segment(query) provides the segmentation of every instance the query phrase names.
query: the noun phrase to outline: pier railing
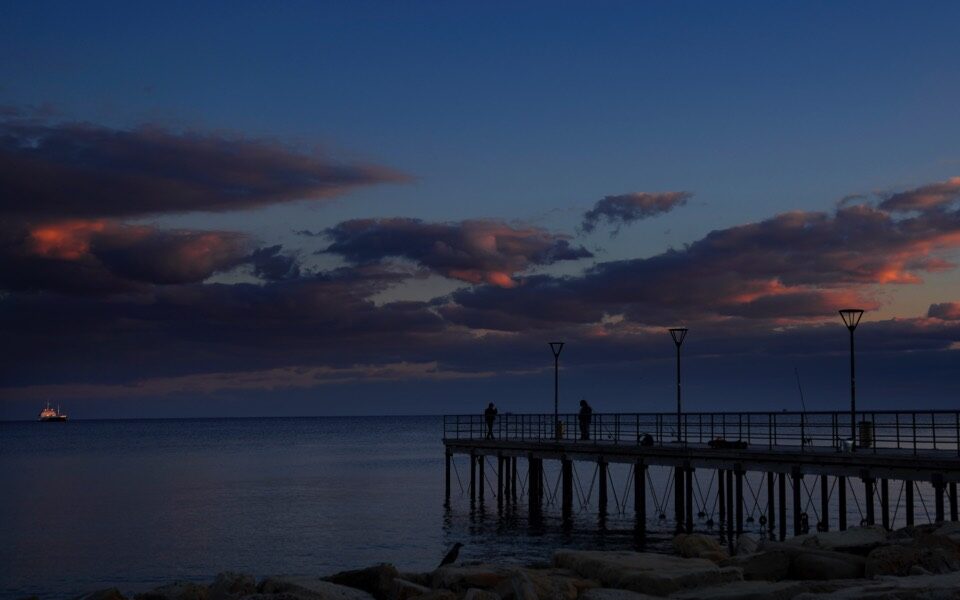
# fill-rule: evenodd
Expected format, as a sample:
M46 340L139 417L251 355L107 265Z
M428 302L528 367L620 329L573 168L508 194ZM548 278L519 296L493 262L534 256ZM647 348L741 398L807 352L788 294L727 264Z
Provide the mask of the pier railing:
M677 413L593 413L584 436L578 414L560 414L555 424L553 414L501 414L496 417L491 431L483 414L444 415L444 439L485 439L596 444L673 446L684 445L761 448L799 451L850 450L851 414L847 412L703 412L682 414L678 422ZM873 411L856 413L856 452L898 451L916 454L927 452L951 452L960 457L960 411L927 410L923 411Z

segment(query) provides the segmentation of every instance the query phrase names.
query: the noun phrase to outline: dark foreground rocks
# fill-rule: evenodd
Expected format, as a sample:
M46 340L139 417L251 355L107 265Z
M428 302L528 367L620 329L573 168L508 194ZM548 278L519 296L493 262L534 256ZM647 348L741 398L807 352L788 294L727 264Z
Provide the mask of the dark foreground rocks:
M822 533L775 542L748 535L742 536L732 557L713 537L699 534L681 535L674 540L675 555L621 551L558 550L550 563L525 567L474 563L448 565L426 573L406 573L387 563L320 577L267 577L258 582L250 575L228 572L219 574L212 583L176 582L133 596L132 600L640 600L665 597L680 600L864 600L877 597L889 600L960 600L960 524L915 526L889 533L878 527L853 528L844 532ZM115 588L80 596L76 600L130 600Z

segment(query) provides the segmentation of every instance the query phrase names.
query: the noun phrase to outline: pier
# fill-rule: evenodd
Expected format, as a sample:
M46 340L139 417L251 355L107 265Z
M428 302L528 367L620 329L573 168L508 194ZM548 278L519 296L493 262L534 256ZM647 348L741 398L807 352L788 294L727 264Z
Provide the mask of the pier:
M472 502L483 502L486 488L495 498L498 510L524 502L532 519L541 514L545 504L557 505L565 523L575 510L575 491L581 508L584 496L575 463L588 463L593 473L590 490L596 485L598 517L604 519L612 492L618 508L626 506L631 493L636 535L646 535L650 520L663 523L671 511L669 528L680 533L710 529L732 544L749 525L772 539L875 523L891 530L897 522L907 525L958 519L958 482L960 478L960 411L861 411L853 424L850 412L633 413L595 414L584 432L575 414L507 414L496 417L491 430L483 415L449 415L444 417L445 493L449 505L457 457L468 458L466 494ZM626 486L622 488L610 482L611 465L627 465ZM555 461L556 480L547 475L546 461ZM663 470L656 478L650 476L653 469ZM854 502L857 519L850 523ZM759 513L758 525L754 525L753 513ZM849 437L856 430L855 444Z

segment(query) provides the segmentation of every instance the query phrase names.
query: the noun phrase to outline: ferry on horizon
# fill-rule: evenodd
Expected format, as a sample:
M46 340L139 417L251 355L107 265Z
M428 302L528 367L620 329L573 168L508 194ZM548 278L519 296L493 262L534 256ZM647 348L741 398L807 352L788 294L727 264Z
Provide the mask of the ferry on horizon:
M66 421L68 418L66 414L60 413L60 408L53 409L48 402L46 407L40 412L38 420L41 421L55 421L59 422Z

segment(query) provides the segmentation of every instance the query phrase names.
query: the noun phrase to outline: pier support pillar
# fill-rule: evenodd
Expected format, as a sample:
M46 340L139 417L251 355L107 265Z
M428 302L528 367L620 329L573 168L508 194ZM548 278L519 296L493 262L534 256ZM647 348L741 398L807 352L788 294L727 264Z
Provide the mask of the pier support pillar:
M743 493L743 482L744 472L741 465L737 464L735 467L735 476L736 480L735 484L736 504L736 535L739 537L743 532L743 508L744 504Z
M793 484L792 489L793 516L794 530L794 536L801 536L802 525L801 516L802 512L801 491L803 483L803 476L799 469L794 467L792 471L792 480Z
M935 521L940 522L944 521L944 484L942 475L936 474L932 481L935 493Z
M599 512L601 517L607 515L607 502L608 484L607 480L608 472L608 463L601 457L598 461L598 494Z
M693 533L693 507L695 503L693 485L694 469L688 466L684 469L685 473L685 489L686 493L685 508L685 517L686 533Z
M820 480L821 512L820 531L824 532L829 531L829 483L827 474L822 474Z
M515 501L517 498L517 489L518 477L517 468L518 460L515 456L510 458L511 462L510 474L511 480L511 499Z
M565 457L562 461L562 514L565 521L570 519L572 516L573 492L573 484L572 461Z
M640 536L644 536L646 532L646 522L647 518L646 507L646 464L641 460L636 462L634 472L634 490L635 496L634 501L635 517L636 521L635 526L635 532Z
M913 481L904 480L903 484L904 486L906 525L909 526L914 526L914 485Z
M884 478L881 478L880 485L881 511L881 523L884 529L888 531L890 530L890 516L889 493L889 489L888 479Z
M511 492L510 493L511 474L511 457L503 457L503 467L504 471L503 480L503 496L505 501L509 500Z
M485 493L485 457L481 455L477 457L478 461L478 481L479 491L478 496L481 501L483 501Z
M541 507L540 489L541 485L540 463L540 459L534 458L531 453L528 457L528 505L530 514L535 515L539 514Z
M685 497L684 486L683 469L681 465L674 466L674 505L675 531L679 533L684 531L684 501Z
M470 457L470 472L469 493L471 502L476 501L476 481L477 459L476 455L471 452Z
M734 514L734 495L733 470L726 470L726 490L727 516L726 526L728 549L733 556L734 546L733 516Z
M498 453L497 458L497 489L496 494L498 511L502 511L503 506L504 486L504 457Z
M449 506L451 494L451 469L452 453L446 451L445 456L445 504Z
M718 481L717 502L719 510L719 525L721 540L723 540L726 529L726 507L725 484L725 469L717 469Z
M767 535L770 540L775 540L775 535L776 514L775 505L775 482L776 474L773 472L767 472Z
M862 479L864 486L864 501L866 512L866 524L871 525L875 524L874 489L875 479L868 475L863 475Z
M786 481L787 475L786 473L780 473L778 479L778 491L780 511L779 526L779 540L784 541L786 537L787 521Z
M958 501L957 482L949 482L949 487L950 517L952 521L958 521Z
M845 476L837 476L838 502L838 529L843 532L847 527L847 514L846 493L847 489L846 478Z

